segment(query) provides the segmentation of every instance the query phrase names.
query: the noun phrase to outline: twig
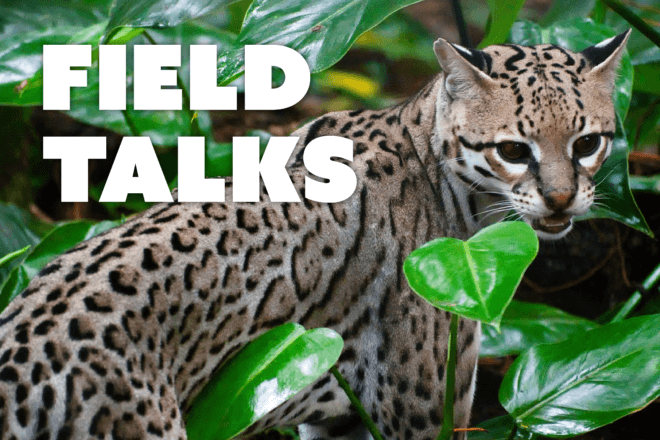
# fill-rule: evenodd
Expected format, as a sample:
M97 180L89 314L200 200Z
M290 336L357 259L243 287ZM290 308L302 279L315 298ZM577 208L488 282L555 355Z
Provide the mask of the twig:
M631 151L629 155L629 162L642 163L647 163L645 164L651 163L655 164L660 165L660 155L652 153L643 152L639 151Z
M626 271L625 254L622 247L622 243L626 239L621 237L620 229L618 225L619 224L615 224L615 229L616 245L617 251L619 255L621 267L622 278L626 287L630 288L631 284ZM627 233L629 230L627 228Z
M558 292L575 286L587 280L605 266L605 265L609 260L618 250L614 247L609 250L607 255L595 266L591 268L588 272L574 280L568 282L557 286L543 287L534 282L525 276L522 281L537 293L544 294L548 294Z
M460 0L451 0L452 11L455 19L459 34L459 39L461 45L467 48L472 48L472 46L464 17L460 3Z
M660 33L647 24L646 22L618 0L599 0L613 10L624 19L655 44L656 46L660 47Z
M190 96L188 91L184 84L177 69L177 86L181 89L182 93L182 97L183 111L188 113L189 116L191 132L192 136L203 136L199 124L197 116L190 108ZM145 31L143 34L150 44L155 45L158 44L149 33Z

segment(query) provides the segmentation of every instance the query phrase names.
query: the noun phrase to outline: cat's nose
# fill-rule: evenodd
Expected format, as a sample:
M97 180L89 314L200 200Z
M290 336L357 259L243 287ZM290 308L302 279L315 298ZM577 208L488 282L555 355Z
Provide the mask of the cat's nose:
M560 211L564 210L569 207L575 197L575 191L571 188L551 188L543 192L543 196L545 201L546 206L550 209L554 211Z

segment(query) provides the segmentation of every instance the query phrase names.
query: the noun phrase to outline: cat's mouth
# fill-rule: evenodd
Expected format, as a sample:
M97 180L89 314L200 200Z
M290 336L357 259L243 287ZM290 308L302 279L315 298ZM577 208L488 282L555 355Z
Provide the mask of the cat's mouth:
M556 213L545 217L533 218L531 226L535 229L553 235L560 234L570 228L572 224L572 215L561 213Z

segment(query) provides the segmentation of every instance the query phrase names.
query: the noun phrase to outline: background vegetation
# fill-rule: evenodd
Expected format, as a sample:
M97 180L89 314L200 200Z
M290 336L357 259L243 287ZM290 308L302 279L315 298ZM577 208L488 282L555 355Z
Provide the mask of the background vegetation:
M584 433L650 404L649 408L579 438L657 438L657 432L643 429L659 409L654 402L660 381L657 363L631 356L630 351L658 355L657 326L652 315L660 312L660 296L657 285L660 248L649 236L660 229L660 34L660 4L655 0L521 1L472 1L454 2L435 0L342 0L314 1L292 0L191 0L181 9L163 7L171 2L155 0L56 0L49 2L0 0L0 127L5 147L0 150L0 259L0 306L5 305L49 259L76 243L120 222L122 218L148 207L137 194L122 204L99 204L98 200L122 135L150 135L169 184L176 187L176 137L203 133L207 138L207 175L230 175L230 137L253 133L266 140L271 134L286 135L307 120L328 111L361 107L382 108L411 94L439 70L431 46L437 35L470 46L509 42L524 44L553 42L578 50L634 26L615 98L620 123L615 153L599 177L603 204L592 211L592 220L582 222L564 243L541 245L539 257L527 272L515 298L500 320L501 333L485 325L475 423L506 413L500 401L521 428L513 435L511 417L490 421L496 436L473 438L530 438L523 427L544 426L512 390L511 374L523 374L528 358L553 357L535 346L541 343L570 343L571 334L581 342L585 331L599 331L600 325L635 315L651 316L618 324L625 337L618 341L606 338L605 347L581 347L573 354L602 350L604 356L621 347L621 359L637 359L621 371L637 379L647 367L649 379L626 395L636 402L627 408L618 401L612 404L620 413L596 420L594 409L581 414ZM219 46L218 83L241 86L243 44L280 43L295 48L307 58L313 73L310 94L292 109L275 112L148 112L131 110L131 87L127 112L98 111L98 73L89 68L89 87L72 92L72 110L65 113L40 111L42 44L114 44L215 44ZM42 160L41 139L46 135L108 135L109 155L106 161L93 161L90 168L90 203L60 203L58 162ZM184 65L178 70L182 86L188 84L187 55L184 49ZM535 432L547 435L574 435L579 431L561 432L538 428ZM292 341L305 335L293 327L283 340ZM577 374L586 372L584 365L573 365ZM518 354L527 351L513 367L509 367ZM634 192L639 208L630 194L627 181ZM594 345L604 340L595 333ZM549 305L531 305L523 300Z

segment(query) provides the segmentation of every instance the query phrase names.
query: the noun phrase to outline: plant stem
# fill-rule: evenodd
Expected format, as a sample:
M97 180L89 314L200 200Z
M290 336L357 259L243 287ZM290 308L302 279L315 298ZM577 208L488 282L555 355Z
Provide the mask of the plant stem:
M184 84L177 69L177 86L181 89L182 93L182 98L183 110L188 113L189 118L190 122L191 134L193 136L204 136L199 126L198 119L194 112L191 111L190 106L190 96L187 89ZM155 45L158 44L149 33L145 31L143 34L150 44Z
M133 122L127 111L128 110L122 110L122 113L125 121L130 131L132 136L136 137L141 135L140 131L137 128Z
M472 46L467 28L467 25L465 21L460 3L460 0L452 0L451 4L453 13L457 26L459 33L459 39L461 45L467 48L472 48Z
M613 10L625 20L650 40L657 46L660 47L660 33L654 29L649 25L629 8L623 4L618 0L599 0Z
M453 437L454 421L454 408L455 386L455 373L457 353L457 338L459 317L455 314L452 314L450 326L450 336L448 346L448 351L445 371L446 379L445 394L443 408L443 421L441 431L436 440L449 440Z
M339 385L344 391L358 414L369 431L375 440L384 440L373 421L362 405L357 396L356 396L348 383L338 370L336 366L331 366L330 371L336 379Z
M637 289L628 300L610 321L610 323L619 322L625 319L636 307L642 299L643 297L642 293ZM642 283L642 289L645 291L652 289L655 284L660 280L660 265L658 265Z
M507 440L511 440L515 439L516 434L518 429L518 426L514 423L513 427L508 437L507 436Z

